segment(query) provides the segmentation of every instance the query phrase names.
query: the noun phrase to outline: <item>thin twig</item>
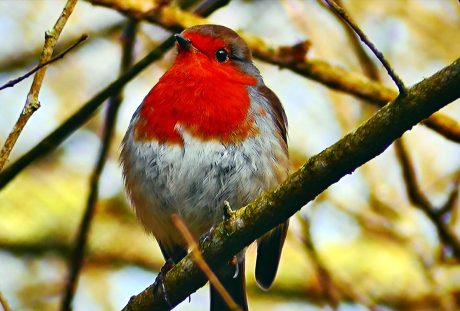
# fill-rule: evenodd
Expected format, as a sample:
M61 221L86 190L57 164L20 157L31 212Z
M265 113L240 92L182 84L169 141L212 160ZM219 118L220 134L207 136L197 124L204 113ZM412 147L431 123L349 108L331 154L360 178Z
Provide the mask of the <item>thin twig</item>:
M313 267L317 274L318 282L325 299L329 304L333 310L337 310L339 305L342 294L339 288L335 285L333 280L325 266L322 263L316 251L310 232L310 225L309 220L302 216L298 215L297 220L299 221L301 228L301 236L300 238L307 251L310 258L311 258Z
M10 308L8 303L4 297L3 296L1 292L0 293L0 304L2 307L4 311L11 311L11 308Z
M43 67L37 71L35 75L23 109L17 121L9 135L0 153L0 172L1 172L18 138L29 119L36 110L39 109L40 105L38 97L46 71L47 67ZM45 36L45 42L40 59L39 64L43 64L52 58L53 51L61 32L74 8L78 0L68 0L60 16L51 30L46 31Z
M454 180L454 185L445 203L435 211L439 217L443 216L448 213L451 212L458 202L459 199L460 177L459 175L457 175Z
M393 80L397 86L399 91L400 95L405 95L406 89L403 82L395 72L384 56L367 37L362 30L358 27L347 13L341 6L337 5L334 0L324 0L328 4L331 9L343 19L345 20L347 24L351 27L361 40L363 42L369 47L374 54L379 60L385 68L390 76Z
M416 206L425 213L425 214L434 224L437 230L440 239L451 249L453 254L458 261L460 261L460 241L450 228L442 219L436 211L437 210L431 203L422 191L421 191L417 181L415 170L410 160L408 152L403 143L401 138L394 143L395 149L402 168L404 178L409 200Z
M37 57L41 52L42 46L38 47L34 47L29 50L17 50L13 53L7 54L5 58L0 60L0 72L6 72L24 68L32 66L36 61ZM93 40L97 38L104 38L111 37L115 33L119 33L122 29L122 22L118 21L112 24L106 25L96 29L88 29L86 32L89 38ZM75 35L69 35L60 39L56 47L63 46L61 47L69 46L78 39L79 36Z
M317 2L330 12L331 12L336 19L342 26L347 35L348 38L357 57L364 75L370 79L377 82L381 82L378 69L377 67L371 58L366 52L357 35L354 31L349 25L345 19L344 19L338 14L334 10L330 10L330 7L322 0L317 0ZM341 7L343 7L342 0L333 0Z
M64 296L61 307L62 311L71 310L71 305L75 292L79 276L83 263L87 240L97 201L99 189L99 182L108 154L113 136L114 128L119 108L122 101L122 89L118 93L113 95L109 100L102 132L102 141L100 147L98 158L90 178L89 187L89 193L86 208L76 238L74 253L69 264L69 273ZM133 59L133 50L137 28L137 21L129 21L122 37L123 48L120 75L124 74L132 65Z
M25 74L15 79L9 81L0 87L0 91L6 88L12 87L23 80L27 78L31 75L33 74L40 69L58 60L63 58L66 54L76 47L88 38L88 35L84 34L80 37L80 38L65 50L56 56L49 60L43 63L36 66L28 72Z
M180 232L182 236L186 242L190 251L194 261L201 270L206 276L209 281L212 285L218 292L229 308L236 311L242 308L236 303L204 259L202 255L198 245L186 225L180 217L176 214L172 214L171 218L174 225Z

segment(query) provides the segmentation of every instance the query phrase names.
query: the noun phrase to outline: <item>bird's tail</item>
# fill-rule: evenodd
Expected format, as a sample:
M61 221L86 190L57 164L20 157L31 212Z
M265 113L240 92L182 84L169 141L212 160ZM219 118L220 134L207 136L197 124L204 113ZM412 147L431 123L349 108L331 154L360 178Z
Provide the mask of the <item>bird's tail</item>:
M258 240L257 254L255 275L258 283L265 290L271 286L275 278L278 269L281 253L287 233L288 227L288 221L287 221L266 234Z
M239 260L237 270L235 270L235 265L228 265L218 273L218 277L221 282L226 290L240 308L241 310L246 311L248 310L247 300L246 296L245 273L245 261L243 256L242 260ZM210 284L210 311L233 311L228 305L222 298L218 291Z

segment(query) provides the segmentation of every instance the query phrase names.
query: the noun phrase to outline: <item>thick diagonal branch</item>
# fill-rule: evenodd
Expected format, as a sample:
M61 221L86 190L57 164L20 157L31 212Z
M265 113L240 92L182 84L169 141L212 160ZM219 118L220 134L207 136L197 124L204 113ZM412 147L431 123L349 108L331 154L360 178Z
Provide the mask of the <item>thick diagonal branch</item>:
M275 190L261 196L247 206L236 211L235 216L217 226L209 239L202 243L201 247L204 258L212 267L216 267L271 229L285 221L306 204L327 188L368 161L380 154L397 138L436 111L460 97L460 59L409 89L406 96L395 100L379 110L375 115L358 128L327 149L312 158ZM176 305L206 283L206 279L188 255L165 275L164 283L168 296L168 301ZM163 310L169 307L163 297L162 288L150 286L138 295L133 296L124 310Z

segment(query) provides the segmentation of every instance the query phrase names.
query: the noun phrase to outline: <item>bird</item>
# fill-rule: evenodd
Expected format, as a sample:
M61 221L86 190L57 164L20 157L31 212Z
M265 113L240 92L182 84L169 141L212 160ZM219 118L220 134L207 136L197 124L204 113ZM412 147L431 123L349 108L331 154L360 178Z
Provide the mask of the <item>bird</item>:
M175 35L176 54L174 62L145 97L133 115L122 142L120 157L126 192L144 229L155 237L166 261L177 263L188 253L186 242L172 222L171 215L179 215L193 236L197 239L224 219L224 201L234 210L241 208L266 191L273 189L288 176L287 118L281 102L272 90L266 86L260 73L252 61L252 54L247 44L236 32L224 26L208 24L193 26ZM268 289L273 283L278 267L289 224L285 222L267 233L257 240L256 279L261 289ZM245 283L244 249L217 272L217 276L236 303L244 310L248 310ZM214 287L210 285L210 311L230 310Z

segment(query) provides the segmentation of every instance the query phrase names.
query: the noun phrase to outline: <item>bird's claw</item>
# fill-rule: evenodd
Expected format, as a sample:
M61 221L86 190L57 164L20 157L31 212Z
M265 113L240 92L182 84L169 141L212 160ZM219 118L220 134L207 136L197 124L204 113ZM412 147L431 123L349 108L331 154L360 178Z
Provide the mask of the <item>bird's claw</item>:
M224 220L228 220L228 219L232 218L233 214L236 212L232 210L232 209L229 202L225 200L223 210Z
M238 260L237 256L233 256L231 260L231 264L235 266L235 272L233 276L233 277L235 280L238 276L240 272L240 269Z
M201 245L206 242L210 239L213 232L215 228L215 225L212 225L208 231L201 235L200 239L199 240L199 244Z

